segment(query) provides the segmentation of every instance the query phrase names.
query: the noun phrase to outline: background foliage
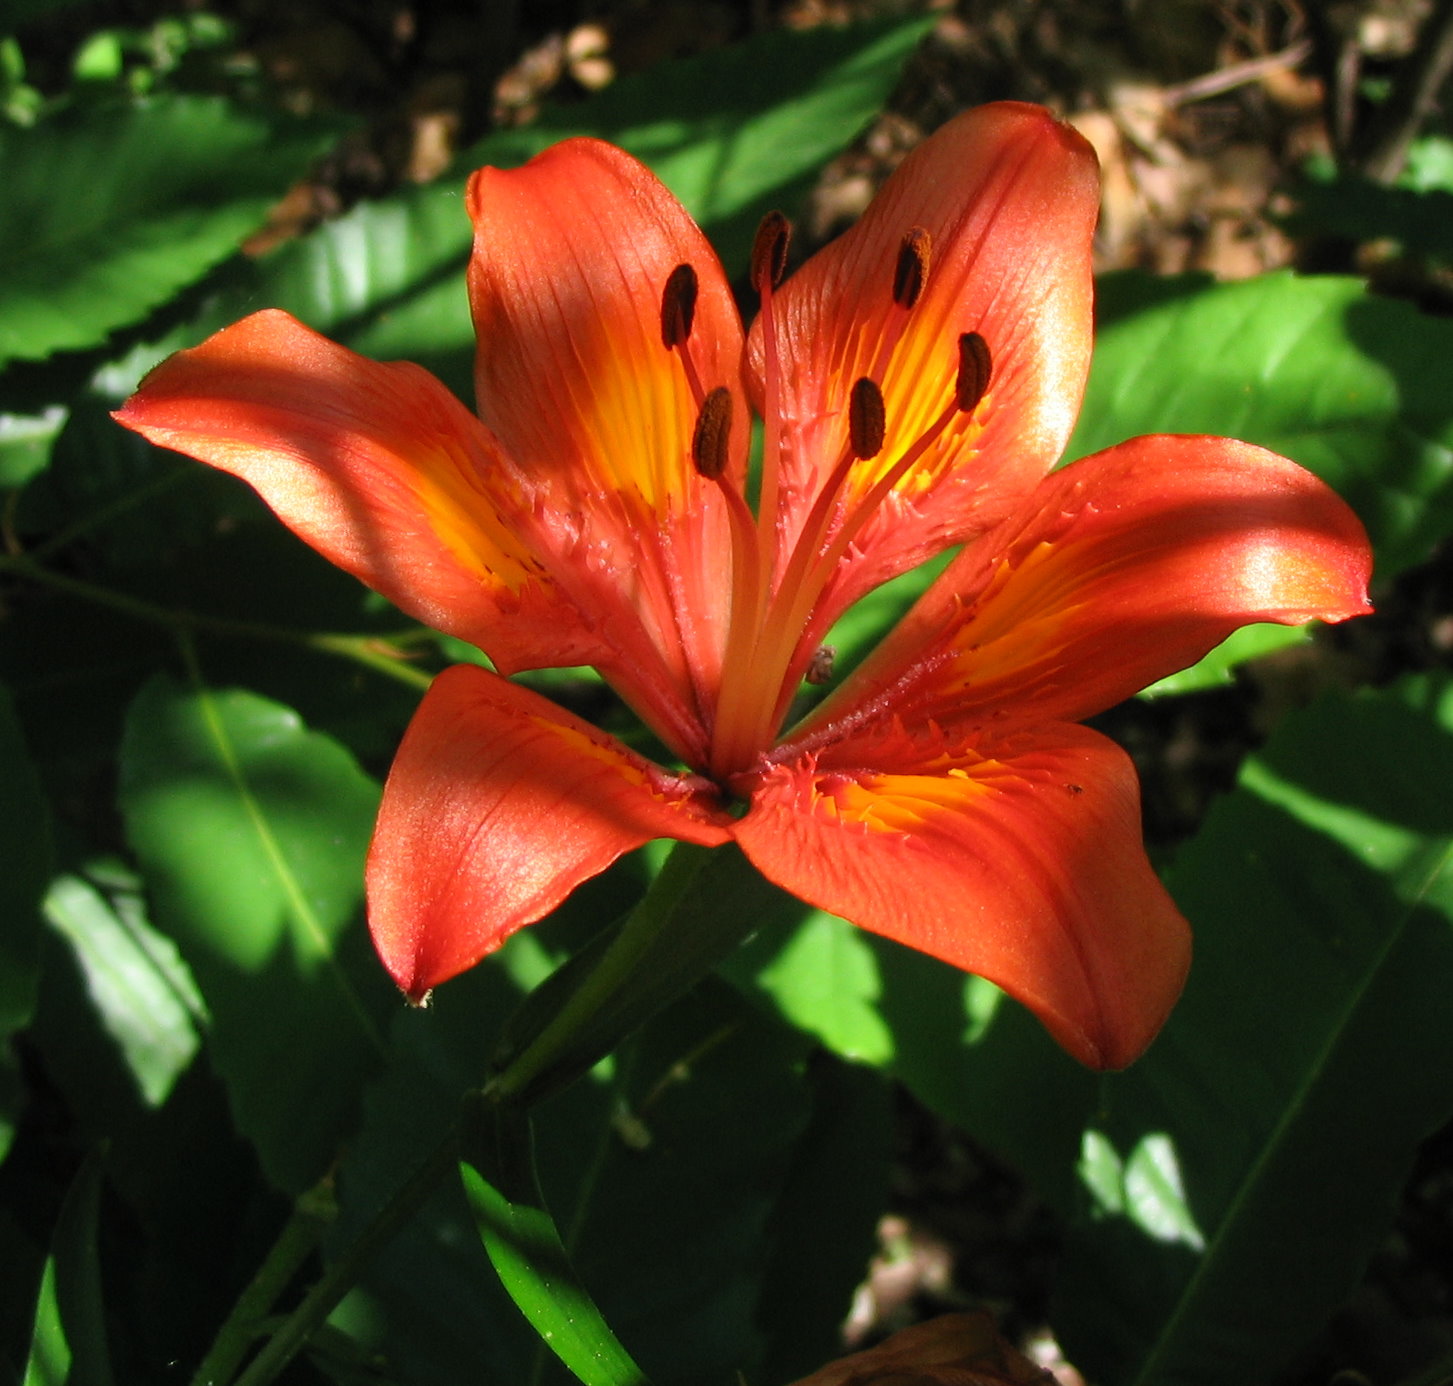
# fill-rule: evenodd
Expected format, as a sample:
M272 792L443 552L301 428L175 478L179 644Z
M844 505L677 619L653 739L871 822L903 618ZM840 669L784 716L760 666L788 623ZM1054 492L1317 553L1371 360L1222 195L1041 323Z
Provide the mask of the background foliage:
M1232 283L1124 269L1101 279L1097 360L1071 456L1153 430L1229 433L1291 455L1342 491L1369 525L1387 619L1336 647L1300 631L1253 629L1105 724L1143 754L1156 851L1198 938L1192 984L1163 1037L1132 1071L1103 1078L1079 1070L994 989L777 896L751 896L762 926L720 970L539 1113L538 1177L510 1183L519 1132L475 1130L466 1183L445 1180L366 1261L351 1259L381 1208L439 1144L521 998L644 890L660 854L626 860L418 1013L401 1007L371 956L361 917L361 868L383 770L429 674L462 651L403 620L300 546L240 486L123 433L106 416L160 357L259 306L280 306L365 353L418 360L467 395L470 365L461 180L478 163L512 164L569 133L609 137L653 165L737 268L766 209L801 209L822 168L877 115L928 28L921 16L761 31L689 58L661 56L589 95L590 51L577 61L574 98L501 118L439 172L258 238L271 206L357 136L358 108L300 102L269 86L232 19L25 1L0 36L0 487L4 487L0 701L0 1380L41 1383L262 1381L253 1333L286 1326L310 1283L346 1271L350 1289L281 1378L306 1383L567 1380L510 1295L533 1305L540 1331L577 1335L567 1356L585 1381L785 1385L842 1350L840 1327L876 1250L880 1270L898 1253L881 1220L939 1175L907 1147L913 1131L969 1132L1036 1231L1010 1244L1027 1261L1046 1237L1061 1253L1025 1303L998 1305L1012 1328L1052 1333L1079 1371L1104 1386L1225 1386L1313 1380L1355 1360L1319 1334L1380 1249L1414 1164L1444 1192L1422 1225L1453 1239L1446 1138L1424 1145L1453 1116L1453 800L1453 687L1438 660L1409 656L1411 609L1437 578L1453 515L1453 321L1426 311L1444 283L1453 144L1426 123L1400 181L1374 175L1347 140L1308 170L1287 229L1342 273L1272 273ZM1145 730L1190 725L1210 744L1229 696L1241 713L1188 811L1156 816L1169 738ZM1453 1380L1453 1305L1446 1299L1417 1324L1384 1328L1404 1386ZM833 636L845 660L867 648L925 579L912 575L864 601ZM1373 293L1357 248L1374 242L1417 264L1418 301ZM590 696L587 676L546 674L555 697ZM987 1297L961 1280L938 1298Z

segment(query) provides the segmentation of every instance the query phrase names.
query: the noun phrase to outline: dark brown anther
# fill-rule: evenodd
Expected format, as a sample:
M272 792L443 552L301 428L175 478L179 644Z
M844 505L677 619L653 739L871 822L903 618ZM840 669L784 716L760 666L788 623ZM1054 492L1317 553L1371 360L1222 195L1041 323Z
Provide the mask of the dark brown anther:
M765 216L759 226L751 253L750 274L753 287L760 293L764 286L774 288L781 283L785 273L791 230L789 220L779 211L772 211Z
M966 332L959 337L959 364L956 388L956 405L962 412L970 412L977 406L987 391L991 380L992 364L989 348L984 338L976 332Z
M691 264L683 263L676 266L668 277L663 290L661 308L661 333L663 344L668 351L686 342L691 333L698 294L698 277Z
M904 237L900 247L893 280L893 297L896 304L906 310L912 310L921 296L929 270L931 254L931 236L923 227L914 227Z
M730 390L723 385L712 389L704 398L694 429L691 447L692 460L698 474L708 480L715 480L725 472L729 457L729 444L732 419L732 400Z
M855 457L864 460L876 456L883 446L886 426L885 405L881 390L871 378L862 377L853 386L850 398L849 416L850 446Z

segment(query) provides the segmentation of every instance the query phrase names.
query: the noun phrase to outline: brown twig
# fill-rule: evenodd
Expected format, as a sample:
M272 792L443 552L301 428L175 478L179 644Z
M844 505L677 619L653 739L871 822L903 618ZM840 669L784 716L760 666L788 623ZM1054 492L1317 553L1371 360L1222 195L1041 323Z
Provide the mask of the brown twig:
M1310 39L1303 39L1279 51L1226 66L1181 83L1163 88L1160 96L1168 106L1180 105L1208 98L1261 79L1271 73L1295 69L1312 54L1313 46Z

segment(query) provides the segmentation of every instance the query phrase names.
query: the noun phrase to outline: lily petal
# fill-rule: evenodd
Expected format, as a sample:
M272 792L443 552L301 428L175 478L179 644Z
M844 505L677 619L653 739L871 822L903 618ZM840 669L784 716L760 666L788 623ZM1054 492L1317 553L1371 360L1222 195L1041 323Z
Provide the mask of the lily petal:
M962 726L1082 720L1193 663L1240 626L1253 622L1339 621L1369 612L1370 549L1361 523L1343 501L1312 473L1266 450L1220 437L1162 436L1136 438L1050 475L1024 506L1025 514L964 551L811 722L825 733L890 707L894 717Z
M818 907L992 981L1032 1009L1067 1052L1093 1067L1114 1068L1130 1063L1150 1043L1179 994L1189 962L1189 929L1147 862L1141 840L1138 785L1131 761L1115 744L1085 727L1055 726L980 745L928 735L913 739L896 727L764 771L736 838L767 878Z
M855 226L805 263L776 296L784 378L780 410L803 440L784 461L785 532L791 538L847 438L847 401L856 378L870 376L882 387L886 424L885 444L875 459L857 464L846 485L847 511L954 401L960 333L978 332L992 361L988 391L971 413L957 415L856 537L857 552L833 607L838 611L868 588L996 522L1060 458L1079 409L1091 352L1091 238L1100 200L1096 159L1087 141L1039 107L1001 102L959 115L910 153ZM928 233L929 261L921 297L909 311L895 304L892 290L904 238L917 228ZM749 336L754 392L761 395L764 359L760 322Z
M527 689L474 666L454 666L434 680L404 737L385 787L367 868L370 926L381 961L402 990L415 1001L494 950L515 930L550 913L578 884L604 870L620 855L660 836L706 845L729 841L729 818L715 806L715 792L702 781L669 774L610 736Z
M438 380L413 364L379 364L333 343L279 310L257 313L156 366L116 419L160 446L172 448L247 480L288 526L327 557L424 623L478 645L504 670L592 662L608 653L517 535L500 519L511 477L496 441Z
M700 400L677 353L663 343L661 299L671 273L685 263L695 271L694 325L686 345L703 393L726 386L735 400L728 472L740 487L751 428L740 376L743 327L720 262L702 234L670 192L632 156L596 140L576 139L551 147L517 170L481 169L470 180L466 202L476 230L468 283L478 339L476 385L479 414L535 481L540 524L536 545L553 553L552 570L589 574L577 598L598 608L600 624L645 629L675 683L707 708L718 682L729 596L729 540L723 502L715 485L698 475L690 454ZM644 715L659 723L633 690L622 690Z

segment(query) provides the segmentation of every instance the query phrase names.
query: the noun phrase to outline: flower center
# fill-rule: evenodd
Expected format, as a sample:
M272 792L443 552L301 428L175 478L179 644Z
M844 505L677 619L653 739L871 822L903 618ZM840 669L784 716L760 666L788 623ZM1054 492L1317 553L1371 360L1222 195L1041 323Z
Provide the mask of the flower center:
M791 550L779 564L782 458L801 439L789 439L781 408L783 377L774 296L785 271L790 227L781 213L771 213L761 224L751 257L751 280L760 300L759 322L762 342L764 439L759 500L756 515L728 469L732 398L726 386L705 391L690 348L698 278L689 265L679 265L668 278L662 297L662 342L679 356L698 410L691 457L700 476L718 485L728 509L732 546L732 591L721 683L711 721L707 772L722 783L750 768L771 743L803 678L824 678L817 605L862 529L960 413L973 412L988 389L993 363L985 338L970 330L958 336L955 395L919 437L879 464L872 478L858 477L856 491L847 484L856 467L881 455L889 429L881 380L927 282L931 260L930 234L917 226L904 236L892 273L892 308L869 374L857 378L846 393L847 437L837 458L826 472Z

